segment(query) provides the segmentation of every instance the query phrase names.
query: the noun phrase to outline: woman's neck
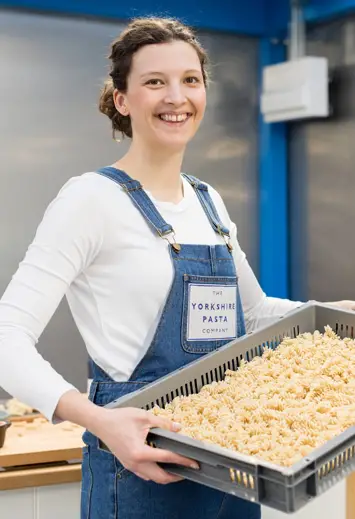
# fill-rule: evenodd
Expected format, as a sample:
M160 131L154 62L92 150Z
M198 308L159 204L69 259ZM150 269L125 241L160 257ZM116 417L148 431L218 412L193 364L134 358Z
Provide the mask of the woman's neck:
M181 168L184 150L176 152L164 149L161 151L153 150L141 145L137 146L132 142L131 146L126 155L115 163L114 166L125 171L128 175L136 180L140 181L144 188L150 192L157 200L178 203L183 199L183 190L181 176Z

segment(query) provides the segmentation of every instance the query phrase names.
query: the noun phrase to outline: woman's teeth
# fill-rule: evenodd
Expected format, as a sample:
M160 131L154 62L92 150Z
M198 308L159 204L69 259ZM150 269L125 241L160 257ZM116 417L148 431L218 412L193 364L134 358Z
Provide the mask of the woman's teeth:
M183 114L159 114L159 118L165 121L172 122L182 122L186 120L189 116L188 112Z

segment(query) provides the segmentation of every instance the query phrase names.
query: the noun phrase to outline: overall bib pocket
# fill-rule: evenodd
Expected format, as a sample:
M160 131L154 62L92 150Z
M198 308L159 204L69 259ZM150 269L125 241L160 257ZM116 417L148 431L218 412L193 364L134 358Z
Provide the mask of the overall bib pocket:
M235 339L238 335L238 291L237 276L220 277L216 276L201 276L184 274L183 303L183 309L181 333L182 348L189 353L200 354L209 353Z

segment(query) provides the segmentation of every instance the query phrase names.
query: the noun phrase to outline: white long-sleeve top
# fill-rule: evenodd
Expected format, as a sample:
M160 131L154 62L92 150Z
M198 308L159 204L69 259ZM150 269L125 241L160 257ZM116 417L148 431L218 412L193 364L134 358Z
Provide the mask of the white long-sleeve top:
M161 315L173 278L173 268L169 253L167 241L154 234L127 194L114 182L92 171L69 180L48 207L38 228L34 239L0 301L0 384L6 391L40 411L51 421L60 397L73 387L45 361L36 349L36 343L64 295L66 295L72 314L92 359L116 381L126 381L148 349ZM222 221L231 231L233 254L238 276L247 329L252 330L293 309L302 303L267 297L261 289L238 243L236 227L230 220L223 201L215 190L209 186L209 191ZM184 179L184 198L177 204L152 199L164 219L174 227L177 243L213 244L224 243L223 239L213 230L190 184Z

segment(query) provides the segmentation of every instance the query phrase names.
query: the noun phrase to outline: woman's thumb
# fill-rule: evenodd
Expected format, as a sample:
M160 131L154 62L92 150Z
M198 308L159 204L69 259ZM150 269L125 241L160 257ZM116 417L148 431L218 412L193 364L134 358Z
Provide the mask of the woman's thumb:
M149 417L149 423L151 427L158 427L164 429L169 430L173 432L177 432L181 429L181 425L166 418L156 416L150 413L147 414L151 415Z

